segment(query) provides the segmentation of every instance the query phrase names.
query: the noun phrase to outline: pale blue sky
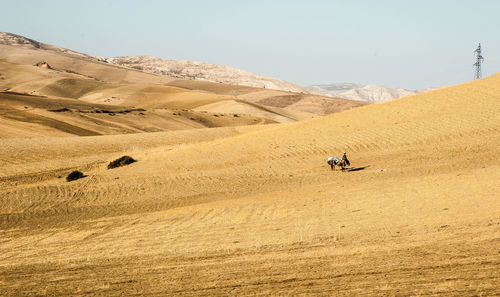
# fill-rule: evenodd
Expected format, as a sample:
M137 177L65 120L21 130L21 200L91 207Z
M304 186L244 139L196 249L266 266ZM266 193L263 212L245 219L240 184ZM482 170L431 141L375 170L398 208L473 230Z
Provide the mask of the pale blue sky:
M0 4L0 31L15 33L44 42L99 56L150 55L168 59L181 59L207 62L226 65L304 85L316 83L349 82L382 84L391 87L417 89L455 84L473 79L474 50L479 41L483 44L485 61L483 71L484 77L500 70L500 1L421 0L337 1L250 0L174 1L42 1L2 0Z

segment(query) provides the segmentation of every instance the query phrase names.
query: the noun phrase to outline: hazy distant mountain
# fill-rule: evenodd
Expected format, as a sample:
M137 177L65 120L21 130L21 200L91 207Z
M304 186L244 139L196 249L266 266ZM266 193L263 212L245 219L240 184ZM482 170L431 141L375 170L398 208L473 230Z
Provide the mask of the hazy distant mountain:
M370 84L372 85L364 85L352 83L335 83L333 84L325 84L313 85L306 87L308 89L316 93L327 96L341 98L363 101L374 103L379 103L392 100L398 98L413 95L420 91L398 88L390 88L378 85Z
M107 62L113 64L131 68L151 73L185 79L200 80L204 80L213 82L279 90L306 93L311 93L307 89L282 80L263 76L227 66L207 63L182 60L170 60L149 56L129 56L125 57L107 58Z

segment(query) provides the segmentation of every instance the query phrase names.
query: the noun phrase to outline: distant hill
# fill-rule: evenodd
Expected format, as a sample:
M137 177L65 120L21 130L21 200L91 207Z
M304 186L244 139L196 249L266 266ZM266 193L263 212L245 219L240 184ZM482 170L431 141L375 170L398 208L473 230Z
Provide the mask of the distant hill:
M9 45L15 45L20 47L42 49L65 53L80 57L134 69L150 73L183 79L198 80L220 83L261 88L310 94L311 93L308 89L279 79L262 76L246 71L226 66L201 62L188 61L184 60L168 60L150 56L132 56L109 58L89 55L77 52L67 49L43 43L18 35L4 32L0 32L0 44Z
M199 79L185 79L164 75L160 75L112 63L106 58L98 57L43 43L14 34L0 33L0 137L25 137L118 134L248 125L291 122L308 119L350 109L368 104L363 102L302 93L220 83Z
M106 58L106 62L150 73L169 76L183 79L202 80L213 82L269 89L302 93L311 93L307 89L279 79L262 76L246 71L226 66L201 62L188 61L184 60L170 60L149 56L127 56L125 57Z
M335 83L333 84L321 84L308 86L307 89L319 94L327 96L375 103L379 103L389 101L395 99L412 95L419 93L417 90L410 90L399 88L389 88L384 86L372 84L368 85L364 85L352 83Z

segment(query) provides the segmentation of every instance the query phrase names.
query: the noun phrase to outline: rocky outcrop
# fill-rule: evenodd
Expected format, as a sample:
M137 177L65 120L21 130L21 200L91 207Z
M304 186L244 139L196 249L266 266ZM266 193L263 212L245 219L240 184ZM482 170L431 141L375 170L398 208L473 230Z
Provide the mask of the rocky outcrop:
M307 89L282 80L259 75L246 71L226 66L201 62L188 61L184 60L170 60L149 56L129 56L125 57L118 57L105 59L108 63L122 66L142 71L160 75L165 75L182 79L200 80L221 83L262 88L303 93L311 93Z

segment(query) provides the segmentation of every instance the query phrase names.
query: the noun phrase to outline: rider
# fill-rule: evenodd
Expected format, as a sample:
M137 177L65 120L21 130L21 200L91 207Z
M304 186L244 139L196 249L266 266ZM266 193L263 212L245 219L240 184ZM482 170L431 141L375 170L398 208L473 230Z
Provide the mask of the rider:
M347 166L351 166L350 165L349 159L348 161L345 151L342 157L342 161L345 161L345 163Z

